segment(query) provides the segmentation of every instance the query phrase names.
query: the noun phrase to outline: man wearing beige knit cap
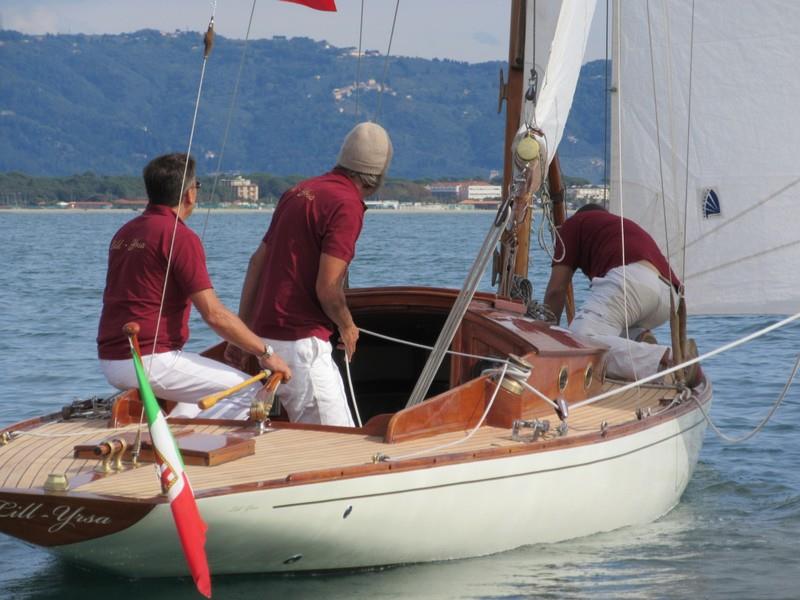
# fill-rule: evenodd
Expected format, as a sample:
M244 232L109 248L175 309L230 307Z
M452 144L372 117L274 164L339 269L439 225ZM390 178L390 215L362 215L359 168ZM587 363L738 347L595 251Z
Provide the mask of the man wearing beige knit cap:
M302 182L285 192L279 201L268 230L255 253L251 257L240 300L240 316L267 345L285 359L294 374L292 380L278 389L278 396L291 421L330 425L353 426L340 373L332 357L331 336L337 330L349 361L354 357L359 334L346 302L343 285L348 266L355 254L355 245L362 228L365 209L364 198L376 192L382 184L392 157L392 145L386 130L374 123L365 122L357 125L345 137L335 168L326 174Z

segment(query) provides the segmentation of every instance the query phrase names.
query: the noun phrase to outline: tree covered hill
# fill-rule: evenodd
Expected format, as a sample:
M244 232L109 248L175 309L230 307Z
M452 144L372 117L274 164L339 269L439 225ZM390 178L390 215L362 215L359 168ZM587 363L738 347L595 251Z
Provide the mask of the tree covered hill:
M225 171L312 175L332 166L343 136L357 120L376 117L390 131L396 151L391 176L414 179L446 177L486 177L501 167L503 116L496 113L498 62L471 64L448 60L390 57L384 93L379 92L385 66L384 56L362 56L359 90L353 89L357 60L349 50L304 38L250 40L220 168ZM202 62L202 35L192 32L163 33L144 30L121 35L29 35L0 30L0 171L52 176L89 172L118 175L137 175L150 157L169 151L186 151ZM219 36L208 63L193 145L201 174L217 171L244 43ZM566 174L599 181L603 175L605 63L598 61L584 66L561 152L562 165Z

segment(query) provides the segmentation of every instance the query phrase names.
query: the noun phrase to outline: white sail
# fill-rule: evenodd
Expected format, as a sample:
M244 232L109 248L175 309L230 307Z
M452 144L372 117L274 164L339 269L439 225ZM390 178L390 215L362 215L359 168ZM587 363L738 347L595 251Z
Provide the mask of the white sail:
M800 161L797 157L800 141L798 60L800 56L800 3L793 0L731 3L725 0L650 0L646 2L624 2L615 4L614 75L611 188L612 210L635 220L655 236L686 286L687 306L692 313L794 313L800 309Z
M560 142L573 99L583 59L596 4L595 0L563 0L555 22L557 3L544 2L528 3L534 5L536 10L536 67L541 64L539 56L547 56L547 64L535 110L535 122L544 132L548 148L548 163ZM545 54L544 43L549 45Z

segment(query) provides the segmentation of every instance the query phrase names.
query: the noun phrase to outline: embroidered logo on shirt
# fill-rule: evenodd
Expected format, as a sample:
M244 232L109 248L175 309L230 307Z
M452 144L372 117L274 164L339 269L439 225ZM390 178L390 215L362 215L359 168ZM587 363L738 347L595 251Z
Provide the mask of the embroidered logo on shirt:
M117 250L125 250L129 251L140 250L145 248L145 244L141 239L135 238L129 241L122 239L113 239L110 248L112 251Z
M315 198L315 195L313 191L307 189L303 189L299 191L298 192L298 196L300 196L306 199L310 202L313 202Z

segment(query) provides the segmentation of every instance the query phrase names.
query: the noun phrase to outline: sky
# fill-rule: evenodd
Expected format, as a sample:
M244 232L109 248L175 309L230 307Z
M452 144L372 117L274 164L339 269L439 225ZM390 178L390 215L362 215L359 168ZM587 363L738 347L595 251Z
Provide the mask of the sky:
M121 33L146 28L164 31L185 30L204 31L213 12L217 32L226 37L244 39L253 4L252 0L116 0L3 0L0 4L0 28L31 34L56 33ZM446 58L474 63L492 60L508 60L509 0L400 0L391 51L392 55ZM256 4L250 38L256 39L282 35L289 37L301 36L327 41L337 47L358 46L362 0L336 0L338 13L319 12L292 3L273 0L262 0ZM362 48L386 53L396 4L391 0L365 0ZM605 58L605 3L599 1L585 60Z

